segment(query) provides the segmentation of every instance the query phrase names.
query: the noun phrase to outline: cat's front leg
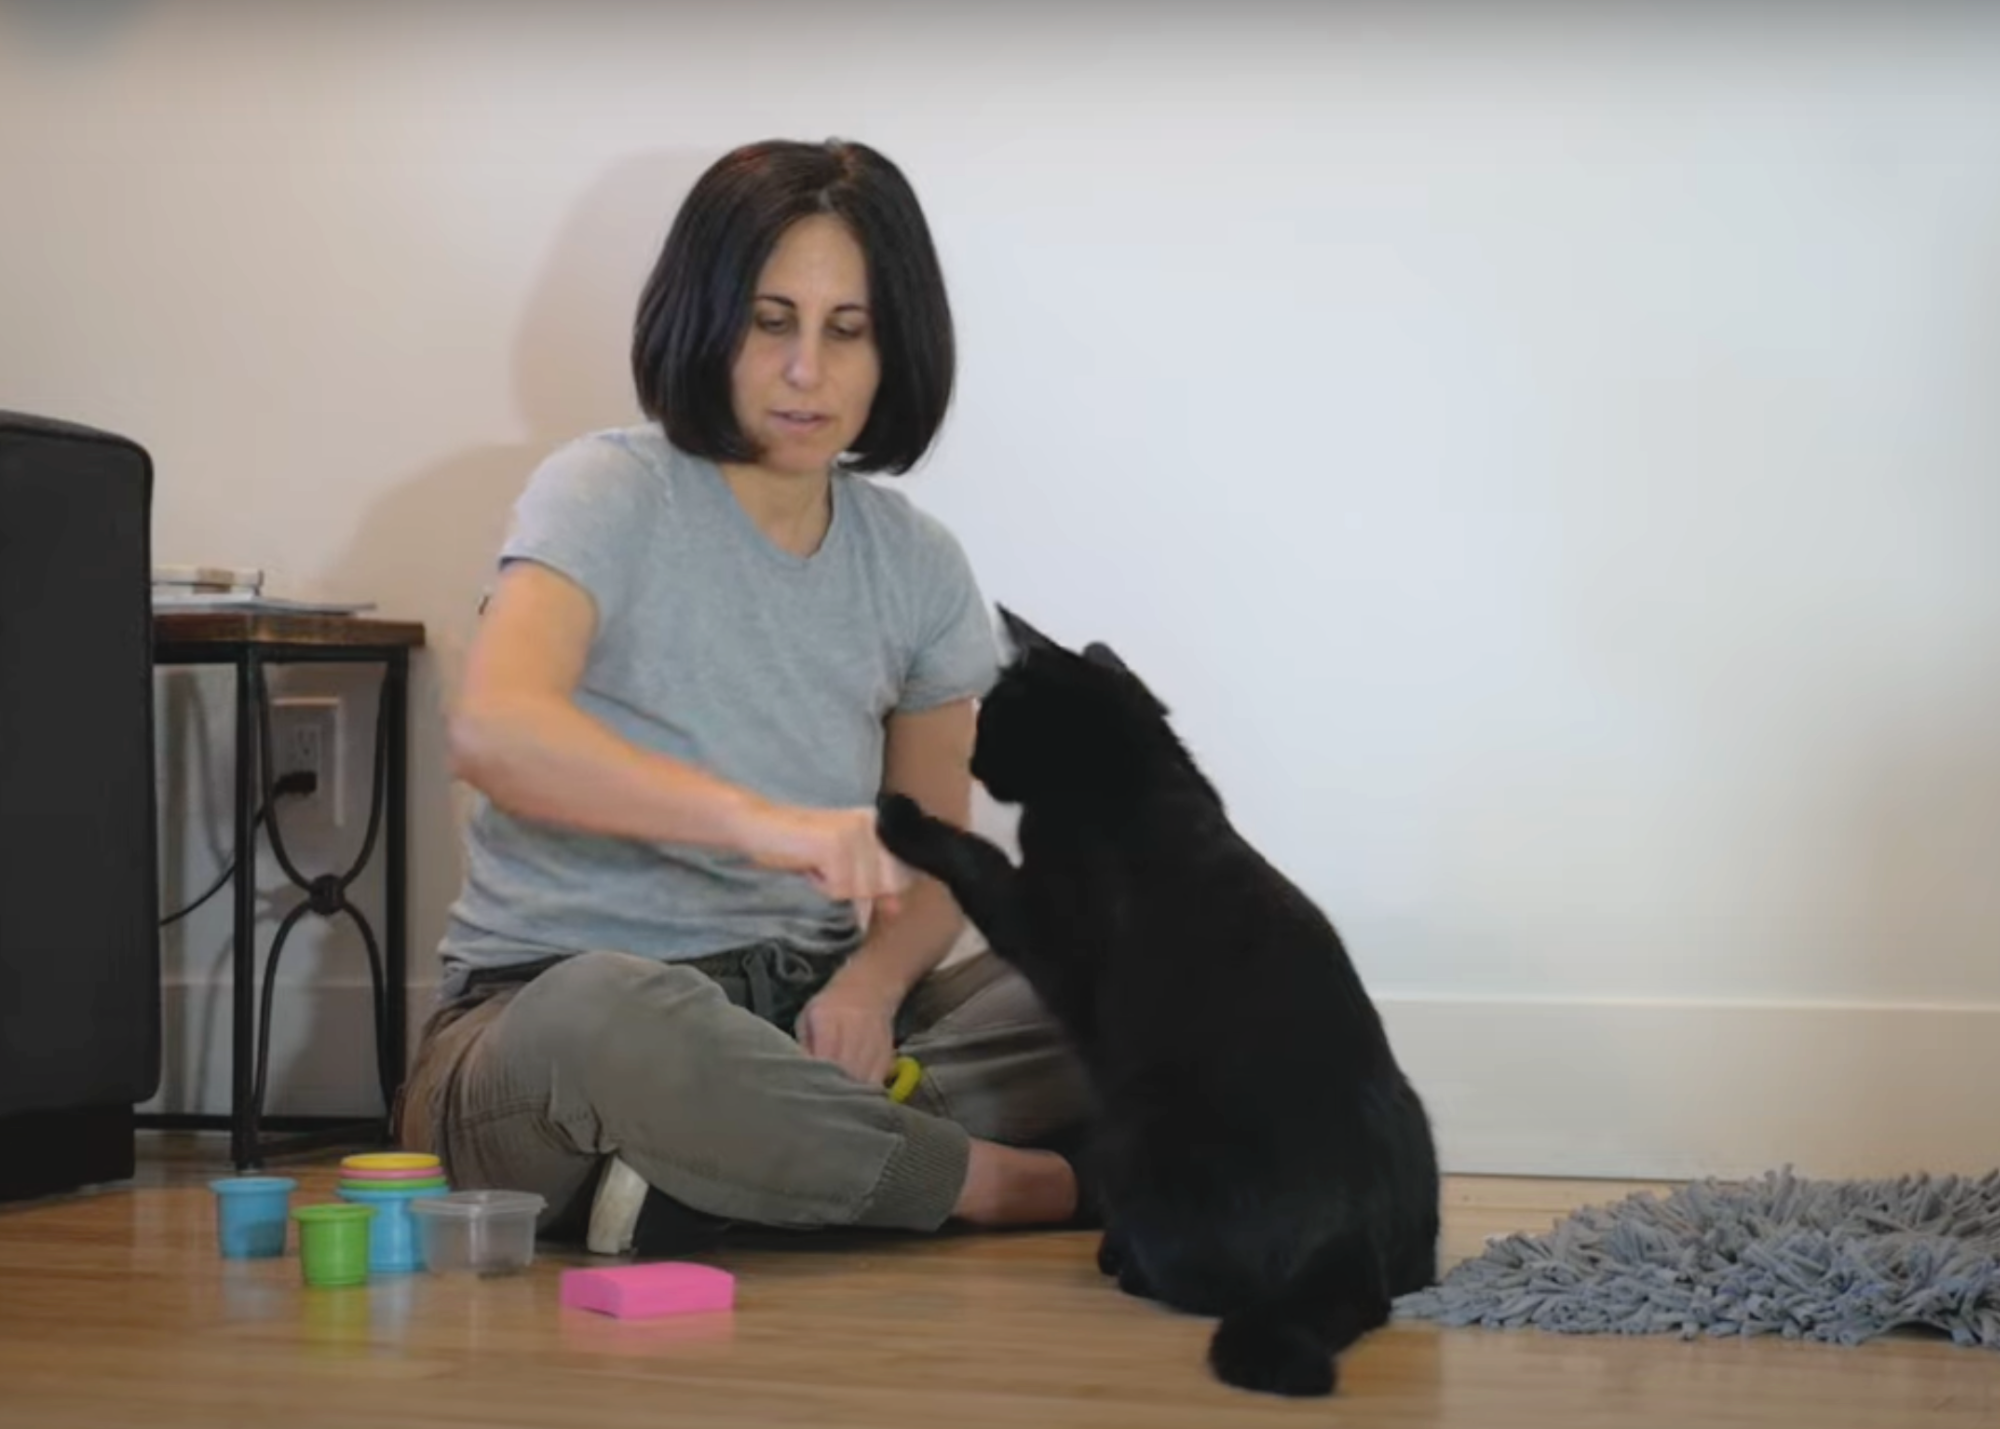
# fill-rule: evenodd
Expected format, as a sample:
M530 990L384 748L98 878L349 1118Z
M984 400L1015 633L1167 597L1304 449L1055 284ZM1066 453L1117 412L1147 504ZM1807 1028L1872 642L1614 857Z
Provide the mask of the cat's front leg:
M1108 1228L1099 1248L1098 1262L1101 1273L1114 1279L1120 1291L1131 1297L1144 1300L1157 1300L1159 1296L1139 1257L1126 1240L1118 1236L1113 1229Z
M1020 972L1055 1018L1074 1032L1088 1023L1088 1000L1076 970L1033 938L1019 872L1003 851L983 838L928 815L907 796L889 794L878 800L878 835L890 853L908 865L939 880L951 892L965 916L984 937L991 951Z
M1117 1234L1115 1226L1107 1225L1103 1232L1097 1254L1097 1264L1101 1275L1115 1278L1121 1274L1128 1258L1128 1252Z
M1107 1221L1097 1251L1097 1266L1101 1274L1116 1281L1121 1291L1136 1298L1152 1300L1156 1297L1129 1244L1119 1233L1115 1222Z
M907 865L940 881L952 894L962 911L1000 956L1016 962L1027 942L1024 914L1018 903L1017 871L1003 852L985 839L927 814L915 801L902 794L884 794L878 801L877 833L887 851Z

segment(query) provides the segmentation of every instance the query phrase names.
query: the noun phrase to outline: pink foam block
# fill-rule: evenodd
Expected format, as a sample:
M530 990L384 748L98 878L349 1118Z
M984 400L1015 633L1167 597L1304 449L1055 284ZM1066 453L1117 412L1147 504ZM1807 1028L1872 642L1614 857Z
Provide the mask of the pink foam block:
M735 1281L731 1273L691 1263L663 1262L610 1268L565 1270L561 1277L560 1304L629 1319L733 1309Z

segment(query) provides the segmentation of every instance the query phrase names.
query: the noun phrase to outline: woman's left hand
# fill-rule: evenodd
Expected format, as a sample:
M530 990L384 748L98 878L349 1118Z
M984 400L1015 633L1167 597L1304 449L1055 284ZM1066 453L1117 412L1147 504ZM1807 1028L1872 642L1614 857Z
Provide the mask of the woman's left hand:
M803 1008L795 1024L798 1041L807 1054L834 1063L858 1081L871 1086L885 1086L893 1066L895 1054L893 1023L900 999L885 990L841 973Z

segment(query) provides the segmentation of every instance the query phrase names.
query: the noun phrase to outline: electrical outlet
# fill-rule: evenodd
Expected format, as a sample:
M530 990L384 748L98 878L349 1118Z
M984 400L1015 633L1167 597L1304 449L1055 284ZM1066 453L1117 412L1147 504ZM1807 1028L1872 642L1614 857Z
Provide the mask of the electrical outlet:
M291 773L305 771L313 773L317 788L311 796L293 796L285 801L290 808L309 807L337 828L345 824L344 783L341 755L344 745L344 723L342 702L335 697L303 696L274 699L272 706L272 781Z

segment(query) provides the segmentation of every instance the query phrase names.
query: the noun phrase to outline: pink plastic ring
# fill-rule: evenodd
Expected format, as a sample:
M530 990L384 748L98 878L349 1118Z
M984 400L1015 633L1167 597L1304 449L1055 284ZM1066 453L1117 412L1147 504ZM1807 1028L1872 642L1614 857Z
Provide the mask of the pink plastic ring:
M356 1181L394 1181L436 1179L443 1174L439 1167L426 1167L403 1169L373 1169L357 1168L341 1168L341 1175L344 1179Z

